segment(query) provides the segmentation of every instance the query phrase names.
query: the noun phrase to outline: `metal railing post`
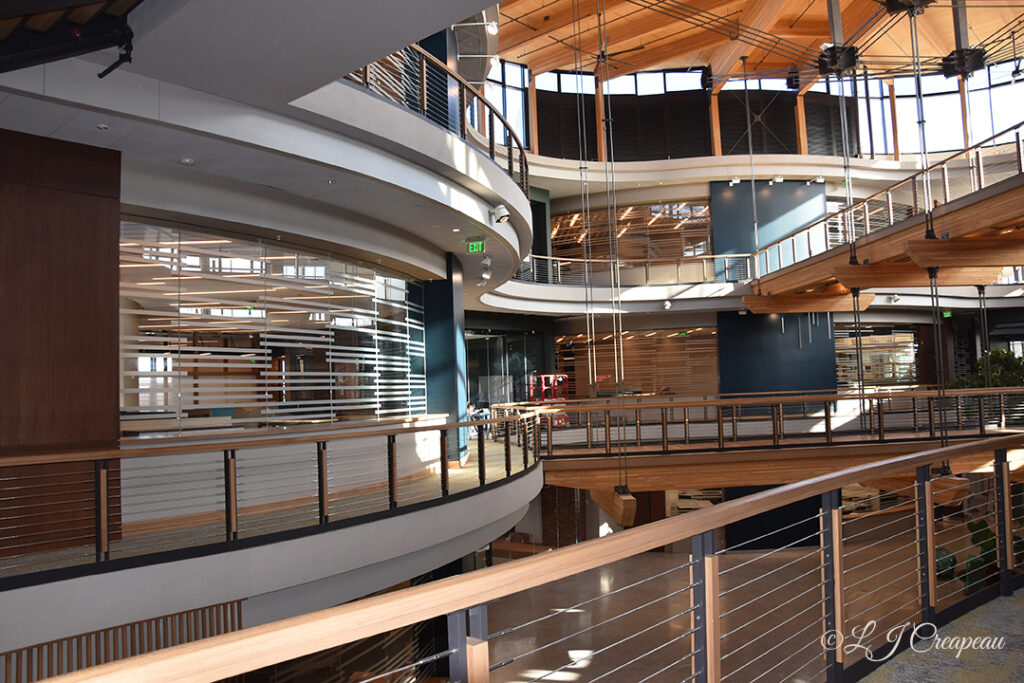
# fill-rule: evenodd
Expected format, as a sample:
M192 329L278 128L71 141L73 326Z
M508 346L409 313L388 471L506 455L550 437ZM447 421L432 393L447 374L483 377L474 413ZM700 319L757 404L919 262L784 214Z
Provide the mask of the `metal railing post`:
M547 454L549 458L553 455L553 427L554 415L548 414L546 418Z
M983 395L978 395L978 415L979 435L985 436L986 432L985 400Z
M103 562L109 560L109 522L110 518L109 509L109 482L110 460L104 459L94 461L95 485L95 552L96 562Z
M608 455L611 453L611 434L610 411L604 411L605 446L605 454Z
M661 412L662 445L663 452L668 452L668 432L667 409L662 407Z
M841 490L832 490L821 495L821 548L823 559L823 596L824 636L843 632L843 550L842 539ZM827 669L826 677L827 683L837 683L842 680L843 668L842 641L837 639L837 647L825 647Z
M486 484L486 473L484 429L482 425L477 425L477 442L478 476L480 485L483 486Z
M419 107L421 115L426 115L427 111L427 64L424 55L418 53L419 67Z
M982 150L981 148L977 148L975 152L979 189L984 189L985 185L985 180Z
M488 112L488 150L490 158L493 160L495 159L495 148L496 144L495 137L495 120L494 111L489 109Z
M440 465L441 487L442 498L449 496L449 471L448 452L449 448L448 441L448 431L445 429L440 429ZM506 451L508 447L509 432L506 427L505 431Z
M884 399L875 399L878 424L878 439L881 443L885 441L884 409Z
M823 403L824 410L826 441L827 444L833 444L833 437L831 417L832 408L830 400Z
M525 471L529 466L529 435L525 430L522 418L520 417L517 423L519 429L521 429L521 441L523 467Z
M922 622L934 623L937 583L936 568L934 505L930 464L917 467L916 473L916 496L917 518L918 559L921 591L921 616Z
M316 442L317 456L318 496L319 524L328 524L329 518L328 478L327 459L326 455L327 445L326 441L320 441Z
M719 559L715 552L715 529L692 537L691 542L692 549L693 575L692 588L694 623L694 646L693 655L695 670L695 680L701 683L721 683L720 641L721 633L719 618Z
M944 203L949 203L950 199L950 191L948 167L947 164L943 163L941 168L942 172L943 189Z
M459 82L458 86L459 116L459 136L464 139L467 137L466 104L467 100L466 95L466 89L464 84Z
M635 440L636 446L641 446L642 443L641 436L642 423L641 418L641 411L638 407L635 412L635 431L636 429Z
M223 450L224 460L225 513L225 529L227 541L238 540L238 519L236 473L236 451L232 449Z
M397 492L397 451L396 436L390 433L387 437L387 461L388 483L388 492L389 508L394 509L398 507Z
M891 191L886 191L887 210L888 216L888 225L893 225L895 221L894 220L894 212L892 195Z
M996 504L998 559L1000 594L1004 596L1010 596L1013 592L1011 577L1015 564L1012 525L1010 474L1006 449L997 449L995 453L994 465Z

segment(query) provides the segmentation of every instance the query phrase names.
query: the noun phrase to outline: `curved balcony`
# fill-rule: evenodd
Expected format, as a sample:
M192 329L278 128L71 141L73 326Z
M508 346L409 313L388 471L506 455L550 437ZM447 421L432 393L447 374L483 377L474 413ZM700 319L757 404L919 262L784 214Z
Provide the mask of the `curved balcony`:
M7 456L0 468L0 484L6 492L0 508L0 524L6 529L0 547L0 610L9 615L53 603L65 617L59 622L41 619L2 634L0 651L225 602L243 600L242 617L250 624L296 614L367 594L435 568L474 551L517 523L541 487L537 412L515 411L486 421L446 423L443 415L347 429L312 425L165 439L136 439L116 449ZM110 595L125 597L111 605Z
M374 669L369 675L384 678L446 660L453 679L479 681L547 677L554 673L585 668L588 679L642 680L671 670L672 679L771 676L768 680L857 680L880 665L892 651L907 648L913 625L941 627L976 606L1024 586L1014 536L1024 520L1011 502L1012 482L1022 464L1023 435L1010 435L894 457L803 480L516 561L364 600L76 674L69 681L112 673L140 680L169 681L188 676L203 680L239 674L315 654L318 662L341 660L340 646L377 634L400 634L401 627L448 615L449 640ZM884 495L850 498L844 492L865 482L886 482ZM742 522L757 524L755 533L733 535Z

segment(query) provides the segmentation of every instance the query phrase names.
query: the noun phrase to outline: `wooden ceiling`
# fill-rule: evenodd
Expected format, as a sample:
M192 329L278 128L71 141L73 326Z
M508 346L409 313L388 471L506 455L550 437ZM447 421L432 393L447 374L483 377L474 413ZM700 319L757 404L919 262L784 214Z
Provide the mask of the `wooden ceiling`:
M805 83L817 77L816 61L822 44L830 42L826 0L534 0L506 0L500 4L499 54L503 59L527 65L534 74L555 70L595 72L604 41L610 77L648 70L710 66L718 90L730 76L742 73L741 56L748 56L748 70L763 77L785 77L795 66ZM907 73L911 70L909 20L905 11L890 16L877 0L841 0L845 44L859 47L863 66L879 76ZM1024 3L966 0L970 45L986 47L990 63L1012 57L1012 33L1024 33ZM918 17L919 38L926 71L938 71L940 60L954 50L953 13L949 0L942 0ZM1024 38L1017 49L1024 53Z
M0 41L6 40L20 30L30 31L39 34L48 33L62 22L68 22L73 25L84 26L102 14L114 17L122 17L139 4L142 0L116 0L96 2L69 0L55 1L44 0L37 2L13 2L8 8L0 9Z

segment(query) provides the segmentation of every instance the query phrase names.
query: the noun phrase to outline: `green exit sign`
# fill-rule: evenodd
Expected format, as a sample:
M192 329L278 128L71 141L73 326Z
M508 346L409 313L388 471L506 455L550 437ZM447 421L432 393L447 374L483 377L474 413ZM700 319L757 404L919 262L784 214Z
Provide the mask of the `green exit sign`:
M941 315L945 318L951 318L953 313L949 310L944 310Z
M476 253L486 253L486 244L485 240L466 240L466 252L471 254Z

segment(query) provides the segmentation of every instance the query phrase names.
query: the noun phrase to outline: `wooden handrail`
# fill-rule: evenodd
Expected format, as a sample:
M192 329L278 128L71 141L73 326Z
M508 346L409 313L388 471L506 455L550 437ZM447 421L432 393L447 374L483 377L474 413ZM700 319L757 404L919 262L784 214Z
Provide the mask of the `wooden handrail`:
M857 201L854 205L829 215L807 227L788 236L780 239L756 251L753 255L756 258L779 245L831 220L840 218L848 212L857 210L861 206L872 200L880 200L893 190L915 182L921 177L935 172L951 162L955 161L962 157L969 156L972 151L979 150L998 138L1006 135L1024 126L1024 121L993 135L988 138L969 147L958 151L926 168L921 170L882 190Z
M626 396L621 398L635 399L642 398L676 399L689 398L699 401L702 406L704 401L738 397L772 398L782 396L839 396L843 397L864 395L876 397L880 395L887 396L894 392L927 391L934 391L934 385L894 385L890 387L879 387L878 392L844 393L832 389L812 390L793 390L764 392L733 392L717 393L697 392L681 394L663 394L645 393ZM535 407L546 404L540 404L523 401L492 404L491 408L518 409ZM610 396L597 398L573 399L558 404L560 405L584 404L601 401L616 401L619 397ZM991 391L1000 389L1000 387L975 389L975 391ZM1012 387L1002 387L1002 389L1012 389ZM951 391L964 391L962 390L946 390ZM1019 388L1024 392L1024 387Z
M89 669L54 679L62 682L95 681L210 681L229 677L482 604L593 569L787 505L858 482L938 462L1024 445L1024 435L1012 435L901 456L790 484L545 553L461 575L303 615Z
M644 409L720 407L763 405L767 406L780 404L815 403L842 401L856 401L862 399L889 399L933 397L939 397L937 390L913 390L893 393L886 392L839 394L795 394L780 400L777 396L767 397L744 397L686 401L665 401L606 403L591 405L571 405L569 403L513 404L518 409L528 408L533 409L545 408L549 411L587 413ZM985 388L948 389L942 394L946 397L1004 394L1024 394L1024 387L995 387ZM506 407L497 404L496 408Z
M396 435L474 427L482 425L514 422L528 420L542 412L538 409L530 409L515 415L497 417L486 420L479 420L412 427L395 430L346 430L340 433L324 433L256 438L236 438L165 445L102 449L90 449L54 452L28 453L0 457L0 467L146 457L211 451L236 450L261 447L337 441L360 438L385 437L392 434Z

